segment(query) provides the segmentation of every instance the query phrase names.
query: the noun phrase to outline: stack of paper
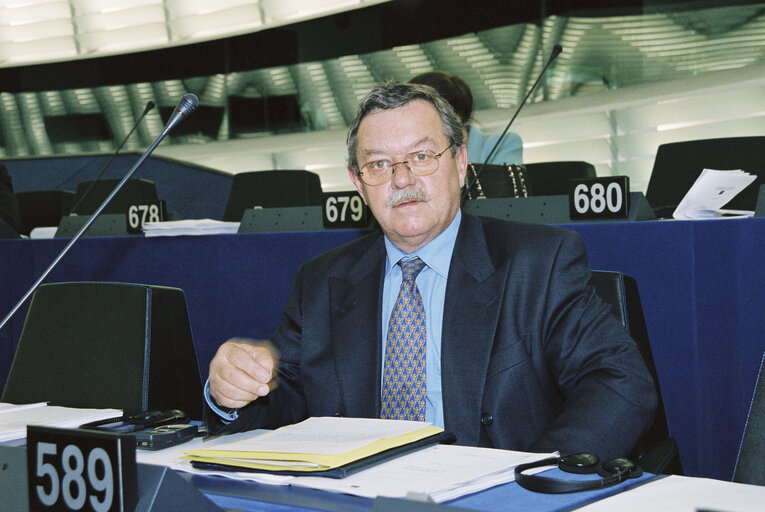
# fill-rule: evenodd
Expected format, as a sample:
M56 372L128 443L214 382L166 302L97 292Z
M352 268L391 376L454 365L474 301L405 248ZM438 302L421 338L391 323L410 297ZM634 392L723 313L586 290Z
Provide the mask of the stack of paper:
M758 177L741 170L722 170L704 169L673 213L673 217L677 219L703 219L741 217L753 217L754 211L736 210L727 210L721 208L754 181Z
M373 498L380 496L399 498L414 498L420 500L431 500L438 503L454 499L502 484L514 481L515 475L514 469L517 465L554 456L554 454L542 454L452 445L435 445L397 458L341 479L307 476L297 477L289 483L295 486L307 487Z
M291 444L296 449L316 453L316 445L322 445L325 441L332 445L333 439L324 439L325 428L335 428L334 438L346 431L354 432L367 426L369 431L388 431L388 423L398 428L391 420L343 418L332 418L327 422L308 422L317 426L318 430L300 433L296 437L280 434L281 440L267 437L274 432L252 431L211 438L205 441L199 438L191 440L188 444L154 452L139 450L137 461L141 463L169 466L177 470L198 474L222 476L230 479L250 481L273 485L292 485L373 498L378 497L405 498L443 502L515 480L514 469L517 465L554 456L552 453L532 453L454 445L432 445L385 461L339 479L326 477L309 472L299 476L288 476L266 472L223 470L206 470L193 467L184 453L198 453L238 446L243 447L254 446L263 447L256 439L264 437L270 446L276 441L279 452ZM536 468L541 472L549 468Z
M352 469L358 469L360 463L374 462L377 458L398 448L419 448L421 441L436 443L436 438L444 430L423 422L360 418L314 417L298 423L258 436L217 446L213 449L198 449L188 452L188 459L198 466L203 465L227 466L236 469L246 469L276 472L317 473L346 468L353 463L358 463ZM340 471L335 477L344 476L348 471Z
M6 403L0 403L0 442L22 439L26 437L26 425L34 425L67 428L74 428L89 422L118 417L122 416L122 411L114 409L87 409L50 406L43 402L42 403L26 404L19 405Z
M226 222L209 219L188 219L188 220L157 222L148 222L143 225L143 231L146 237L157 236L203 235L218 234L234 234L238 232L240 222Z

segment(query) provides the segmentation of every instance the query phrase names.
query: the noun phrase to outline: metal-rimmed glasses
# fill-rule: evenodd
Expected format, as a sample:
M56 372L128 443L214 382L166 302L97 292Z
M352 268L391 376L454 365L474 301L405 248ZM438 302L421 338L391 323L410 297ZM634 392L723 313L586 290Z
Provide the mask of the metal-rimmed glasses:
M392 162L391 160L381 159L368 162L361 167L358 174L361 179L365 184L373 186L385 184L390 181L395 171L395 167L401 164L406 165L410 172L418 176L425 176L434 173L439 167L439 158L447 151L453 147L452 143L446 148L437 154L427 150L418 151L407 154L404 160L397 162Z

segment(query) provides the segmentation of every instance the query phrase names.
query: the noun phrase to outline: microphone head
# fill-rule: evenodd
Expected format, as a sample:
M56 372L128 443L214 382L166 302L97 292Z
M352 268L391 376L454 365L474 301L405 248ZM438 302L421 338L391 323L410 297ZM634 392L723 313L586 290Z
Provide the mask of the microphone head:
M562 51L562 46L559 44L555 44L552 51L551 55L551 59L553 59L557 57Z
M187 93L182 97L177 106L175 110L181 113L185 117L189 116L194 113L198 106L199 102L197 96L191 93Z
M146 105L144 110L143 115L145 115L152 110L155 106L155 102L153 101L148 101Z

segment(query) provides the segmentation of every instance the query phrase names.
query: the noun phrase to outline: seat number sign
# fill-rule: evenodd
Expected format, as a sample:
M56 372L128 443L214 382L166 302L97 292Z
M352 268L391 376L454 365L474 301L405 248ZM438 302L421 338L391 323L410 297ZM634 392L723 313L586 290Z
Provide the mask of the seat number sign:
M133 438L112 433L99 433L70 429L28 426L27 435L27 454L29 503L31 511L88 511L103 512L132 511L137 501L137 488L135 454L135 442Z
M570 180L569 191L569 211L571 220L608 219L627 218L629 213L629 176L612 176L608 177L587 178Z
M366 206L358 192L345 192L323 193L323 226L326 228L363 228L367 226L369 220Z
M165 204L164 200L159 200L148 203L130 205L127 210L127 232L137 234L142 232L143 225L148 222L162 222L165 216L164 212L165 208Z

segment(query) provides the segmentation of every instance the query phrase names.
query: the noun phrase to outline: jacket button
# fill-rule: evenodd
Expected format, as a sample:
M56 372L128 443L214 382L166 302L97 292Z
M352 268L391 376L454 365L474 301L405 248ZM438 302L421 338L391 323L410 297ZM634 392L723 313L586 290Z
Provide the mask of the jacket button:
M483 414L481 418L481 424L484 426L491 426L494 420L493 416L490 414Z

